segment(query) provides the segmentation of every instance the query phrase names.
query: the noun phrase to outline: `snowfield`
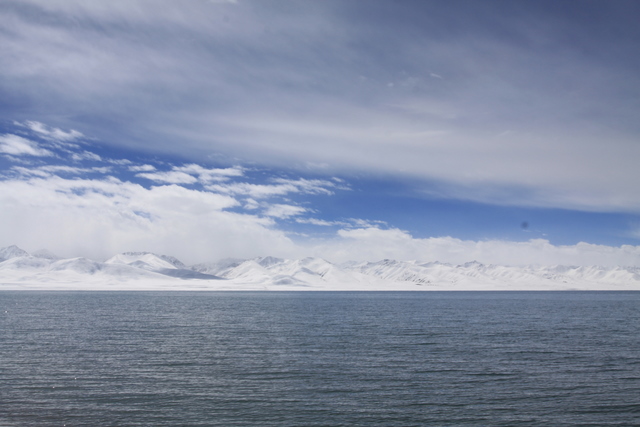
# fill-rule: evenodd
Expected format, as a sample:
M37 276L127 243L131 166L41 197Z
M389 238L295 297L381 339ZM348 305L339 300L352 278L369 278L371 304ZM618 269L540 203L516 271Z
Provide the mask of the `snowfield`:
M535 290L640 290L640 267L558 266L527 266L523 267L488 265L476 262L454 265L436 262L382 260L377 262L353 262L334 264L319 258L307 258L295 260L265 257L246 260L230 259L188 266L173 257L145 252L129 252L116 255L103 263L83 258L60 259L46 250L31 254L15 246L0 249L0 290L169 290L202 291L257 290L362 291Z

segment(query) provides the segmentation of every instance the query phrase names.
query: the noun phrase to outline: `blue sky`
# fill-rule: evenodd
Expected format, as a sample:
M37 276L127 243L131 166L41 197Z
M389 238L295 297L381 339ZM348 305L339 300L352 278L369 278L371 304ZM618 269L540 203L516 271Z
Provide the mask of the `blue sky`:
M459 262L634 265L640 264L640 119L639 3L632 1L247 1L116 1L108 2L7 0L0 5L0 247L15 243L30 251L45 248L63 255L103 258L125 250L149 250L176 256L187 262L266 255L289 257L322 256L330 260L395 258Z

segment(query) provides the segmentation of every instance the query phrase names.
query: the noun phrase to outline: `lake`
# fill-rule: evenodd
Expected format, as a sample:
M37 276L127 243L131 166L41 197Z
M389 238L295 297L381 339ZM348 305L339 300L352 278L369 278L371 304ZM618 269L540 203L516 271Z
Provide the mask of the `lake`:
M156 292L0 292L0 426L419 426L507 426L640 425L640 292Z

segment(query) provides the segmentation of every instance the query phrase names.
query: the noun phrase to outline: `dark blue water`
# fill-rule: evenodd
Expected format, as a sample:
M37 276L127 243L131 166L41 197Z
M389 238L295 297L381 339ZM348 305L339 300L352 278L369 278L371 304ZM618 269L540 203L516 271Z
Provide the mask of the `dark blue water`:
M215 426L351 426L486 425L497 426L640 425L640 292L577 292L295 293L62 293L0 292L0 426Z

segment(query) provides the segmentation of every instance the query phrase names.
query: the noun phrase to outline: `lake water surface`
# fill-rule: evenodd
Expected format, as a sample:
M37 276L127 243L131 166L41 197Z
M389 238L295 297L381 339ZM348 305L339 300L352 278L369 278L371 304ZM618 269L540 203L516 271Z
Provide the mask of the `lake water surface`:
M0 292L0 426L442 426L509 426L640 425L640 292L273 292L156 293L152 292Z

